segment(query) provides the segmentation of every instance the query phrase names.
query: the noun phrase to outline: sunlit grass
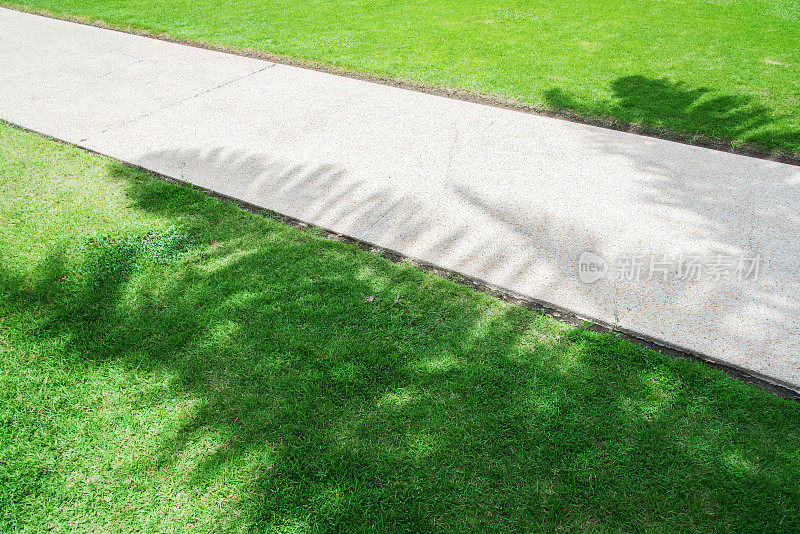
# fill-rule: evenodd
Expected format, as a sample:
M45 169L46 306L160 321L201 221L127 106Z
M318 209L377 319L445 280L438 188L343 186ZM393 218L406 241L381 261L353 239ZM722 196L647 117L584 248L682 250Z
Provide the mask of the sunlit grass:
M577 531L797 531L800 527L800 406L696 364L668 359L613 337L576 329L421 271L242 210L189 189L165 183L102 158L0 124L0 450L0 532L80 532Z
M543 108L562 110L691 135L699 133L737 143L748 142L766 148L800 152L800 4L795 0L669 0L548 2L543 0L488 0L452 2L366 0L307 1L133 0L0 0L2 4L102 21L114 27L136 29L230 47L254 49L383 77L406 79L433 85L498 95Z

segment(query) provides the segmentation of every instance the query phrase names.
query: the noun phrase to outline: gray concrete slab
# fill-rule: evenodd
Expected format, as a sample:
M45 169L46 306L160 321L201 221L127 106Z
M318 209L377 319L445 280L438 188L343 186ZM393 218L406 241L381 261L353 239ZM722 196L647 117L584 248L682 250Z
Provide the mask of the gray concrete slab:
M737 365L800 390L800 167L766 161L404 90L303 69L259 61L0 9L0 118L118 158L495 284ZM591 283L579 276L579 258L586 250L599 255L625 275L625 261L643 262L639 277L603 277ZM738 280L735 263L759 257L757 275ZM683 268L700 264L702 274Z

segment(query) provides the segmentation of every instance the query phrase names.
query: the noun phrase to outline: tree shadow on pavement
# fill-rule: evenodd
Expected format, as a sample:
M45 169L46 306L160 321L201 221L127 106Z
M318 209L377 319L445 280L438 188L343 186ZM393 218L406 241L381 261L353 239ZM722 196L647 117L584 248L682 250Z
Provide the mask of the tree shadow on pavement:
M569 327L402 264L395 264L344 244L245 213L231 205L113 164L108 173L127 189L133 208L153 213L193 236L190 244L169 250L164 264L135 258L100 278L95 271L105 266L82 253L54 255L38 269L33 286L4 271L1 281L10 297L3 305L6 313L36 308L40 319L28 332L34 343L58 342L66 356L59 365L85 362L134 375L168 374L161 397L133 399L170 415L168 399L185 398L192 407L174 434L156 435L154 451L124 468L157 480L178 476L201 502L233 474L243 479L211 503L224 503L216 528L293 529L300 531L444 531L621 529L791 529L799 526L800 495L797 488L800 408L695 364L670 360L616 338ZM346 181L346 169L297 169L298 182L310 186L321 175ZM203 164L235 177L235 159L207 160ZM208 435L215 437L213 447L197 449ZM157 499L155 490L146 486L140 491Z

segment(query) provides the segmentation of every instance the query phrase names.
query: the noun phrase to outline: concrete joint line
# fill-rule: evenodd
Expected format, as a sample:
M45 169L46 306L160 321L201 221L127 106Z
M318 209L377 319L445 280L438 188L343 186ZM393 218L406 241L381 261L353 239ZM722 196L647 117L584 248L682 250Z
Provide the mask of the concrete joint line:
M276 66L273 63L236 78L229 80L211 88L199 92L191 96L166 104L159 108L147 112L128 120L111 126L97 133L98 135L106 133L137 121L175 106L197 98L203 95L214 91L226 86L255 75L267 69ZM80 140L81 143L85 142L90 138L88 137Z
M419 180L421 181L416 185L412 189L403 195L395 202L375 221L357 238L361 240L371 232L377 225L388 217L390 213L394 211L397 207L419 188L423 180Z
M115 72L116 72L145 61L144 59L136 58L136 60L125 64L118 67L113 68L108 71L91 79L96 80L110 75ZM128 57L133 57L129 56L125 55Z
M87 83L98 80L107 76L111 75L111 74L142 62L146 60L142 59L138 59L138 60L127 63L118 67L113 68L106 72L102 74L92 77L84 83L79 83L72 87L63 89L59 91L51 92L50 97L57 95L62 94Z
M404 201L419 190L424 182L424 178L421 178L411 189L404 194L395 202L374 222L358 237L359 241L363 239L380 223L384 220ZM453 130L454 134L452 143L448 155L448 161L444 172L442 176L442 181L446 181L449 176L454 156L470 143L465 143L457 149L456 148L458 141L458 118L453 125ZM492 123L486 126L487 129Z

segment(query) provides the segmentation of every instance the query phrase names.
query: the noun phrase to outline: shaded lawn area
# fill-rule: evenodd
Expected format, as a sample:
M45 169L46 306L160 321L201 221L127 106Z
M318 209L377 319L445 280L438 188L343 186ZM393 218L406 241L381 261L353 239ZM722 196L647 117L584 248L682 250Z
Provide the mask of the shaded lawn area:
M0 449L0 531L7 532L232 532L615 530L788 532L800 530L800 406L693 363L671 360L614 337L576 329L416 269L253 214L182 186L167 184L103 158L0 124Z
M260 0L0 0L0 4L101 21L117 28L135 29L225 46L253 49L382 77L406 79L433 85L499 95L542 108L573 111L588 117L605 117L691 135L701 133L737 144L745 141L768 149L782 149L800 156L800 3L796 0L580 0L576 2L552 2L541 0L488 0L452 2L365 0L306 1Z

